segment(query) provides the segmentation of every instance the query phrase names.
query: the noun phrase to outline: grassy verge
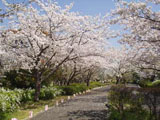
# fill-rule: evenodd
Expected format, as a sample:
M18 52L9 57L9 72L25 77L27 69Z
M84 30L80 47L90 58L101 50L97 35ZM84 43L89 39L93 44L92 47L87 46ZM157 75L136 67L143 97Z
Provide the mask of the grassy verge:
M19 110L12 113L6 114L5 116L6 118L2 120L11 120L11 118L17 118L18 120L22 120L28 118L29 116L29 112L32 111L33 111L34 115L35 115L40 112L43 111L44 111L45 107L45 105L49 105L47 106L52 107L56 104L57 99L59 101L62 99L67 99L67 96L59 96L55 98L50 100L41 100L38 102L29 102L25 104L22 105Z
M65 94L60 96L58 96L53 99L45 100L41 100L37 102L35 102L31 101L21 105L20 107L21 108L16 111L12 113L6 113L3 119L4 120L11 120L11 118L17 118L19 120L23 120L28 118L29 116L29 112L32 111L33 111L33 115L35 115L39 113L45 109L45 105L49 105L47 106L52 107L56 104L56 101L60 101L62 99L67 99L67 95L71 95L77 93L85 91L88 89L91 89L102 86L104 86L107 84L103 84L98 82L91 82L90 86L88 87L84 84L75 84L68 86L58 87L61 89L65 92ZM1 120L1 117L0 119Z

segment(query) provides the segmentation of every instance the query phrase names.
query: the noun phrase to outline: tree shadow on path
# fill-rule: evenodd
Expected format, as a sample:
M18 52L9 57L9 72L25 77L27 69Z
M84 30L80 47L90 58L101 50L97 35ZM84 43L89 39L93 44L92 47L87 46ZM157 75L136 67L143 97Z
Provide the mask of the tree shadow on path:
M79 111L69 112L68 115L69 117L73 117L80 120L84 120L84 118L89 118L86 120L107 120L107 110L91 110L87 111L77 110ZM70 118L69 120L76 120L71 118Z

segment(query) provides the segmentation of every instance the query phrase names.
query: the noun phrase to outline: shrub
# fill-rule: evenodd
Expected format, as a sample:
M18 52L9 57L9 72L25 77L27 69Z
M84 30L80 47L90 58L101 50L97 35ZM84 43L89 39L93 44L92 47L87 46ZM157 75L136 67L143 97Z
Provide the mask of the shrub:
M41 89L40 94L40 99L47 100L48 99L52 99L56 97L57 96L62 94L62 89L58 89L58 88L52 86L46 87L45 86Z
M64 92L63 94L66 95L73 95L73 94L85 91L88 89L91 89L97 87L104 86L104 84L99 82L91 82L89 87L85 86L87 85L83 83L79 84L81 83L74 83L68 86L64 86L60 87Z
M135 88L127 87L123 85L116 85L118 86L113 86L110 91L108 98L109 102L107 106L108 106L110 113L109 120L127 120L148 120L148 116L149 116L147 111L143 109L142 105L143 105L144 98L141 93L137 91L138 89L139 88Z
M63 86L61 87L64 92L65 95L72 95L76 93L82 92L88 89L88 87L84 84L79 84L75 83L69 86Z
M5 78L2 79L2 84L3 86L11 89L18 88L22 89L23 88L34 88L35 82L34 78L30 76L32 76L32 73L28 71L30 70L20 69L18 70L11 70L7 72L4 73Z
M86 84L81 83L83 84L77 84L73 83L75 84L70 85L76 88L77 92L82 92L88 89L88 86L87 88Z
M143 97L141 97L141 96L138 92L134 91L136 89L134 88L130 88L126 87L123 85L116 85L118 86L113 86L110 91L108 98L109 100L109 104L118 110L120 113L123 112L124 109L128 109L128 105L129 106L129 110L131 108L139 109L137 108L141 107L143 99Z
M100 87L106 85L104 83L98 82L91 82L89 88L90 89L97 87Z
M124 110L122 114L120 113L119 112L119 111L115 109L111 109L110 111L111 113L109 117L109 120L149 120L148 117L149 119L147 111L143 110L139 111L135 111L134 109L126 110Z
M139 84L140 87L146 87L151 86L152 82L148 80L147 80L143 79L145 80L140 80L138 84Z
M0 89L0 120L2 119L6 119L8 114L9 113L14 111L18 109L21 103L26 103L24 102L32 101L34 100L34 96L35 90L31 89L24 89L26 90L20 89L16 89L12 90L1 88ZM43 87L40 93L40 98L44 100L49 99L55 98L54 97L59 95L62 94L62 90L54 87L52 86L48 87Z
M59 95L61 95L63 91L61 91L63 90L52 86L47 87L45 86L41 88L40 94L40 98L41 100L45 100L52 99ZM21 102L24 102L33 101L34 99L35 90L33 89L27 89L23 91L22 98Z
M152 87L160 87L160 80L155 80L157 81L152 82Z
M64 92L64 95L72 95L76 93L77 91L75 87L73 86L64 86L62 87L61 87Z
M31 89L25 89L27 90L19 89L10 90L8 89L0 88L0 113L5 112L3 113L8 112L12 112L18 108L19 108L20 104L23 103L30 101L33 101L34 100L34 96L35 90ZM43 87L41 90L40 95L40 99L46 100L49 99L53 99L54 97L62 94L62 90L54 87L49 86L51 87Z
M11 112L18 108L20 104L21 98L22 100L22 93L21 95L22 91L17 89L13 91L4 89L5 88L0 88L0 111L1 113L6 112Z
M152 88L143 88L139 89L139 90L145 99L144 100L144 104L148 106L150 115L150 120L160 120L160 108L159 110L160 102L160 88L156 87L158 88L154 88L150 87Z
M160 80L157 80L153 82L145 80L141 80L139 83L140 86L144 88L152 87L152 88L156 87L160 87Z
M23 89L22 98L21 102L24 102L33 101L35 92L35 90L31 89L25 89L24 91Z

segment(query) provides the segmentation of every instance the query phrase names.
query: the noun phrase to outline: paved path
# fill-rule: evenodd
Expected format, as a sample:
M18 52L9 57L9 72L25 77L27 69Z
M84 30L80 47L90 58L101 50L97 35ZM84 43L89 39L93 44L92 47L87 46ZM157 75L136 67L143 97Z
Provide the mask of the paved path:
M110 87L104 87L96 90L91 91L91 92L84 95L77 96L66 102L62 104L57 107L53 107L53 108L48 110L48 111L38 115L31 120L106 120L107 114L106 108L104 103L107 101L106 96L107 92L109 88Z

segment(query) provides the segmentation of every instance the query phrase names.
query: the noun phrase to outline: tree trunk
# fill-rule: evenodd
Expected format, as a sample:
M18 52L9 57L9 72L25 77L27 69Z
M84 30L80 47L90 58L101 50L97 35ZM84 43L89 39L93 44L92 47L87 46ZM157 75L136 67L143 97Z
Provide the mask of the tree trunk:
M120 78L116 76L116 84L119 84L120 82Z
M41 80L39 74L37 72L36 79L35 92L34 101L39 101L40 92L41 88Z
M152 75L150 80L151 82L155 81L155 77L157 76L153 75Z
M70 80L67 81L67 86L71 85L70 84Z
M86 85L89 86L90 86L90 79L87 79L86 81Z
M75 72L74 72L67 81L67 85L71 85L70 84L76 75Z

